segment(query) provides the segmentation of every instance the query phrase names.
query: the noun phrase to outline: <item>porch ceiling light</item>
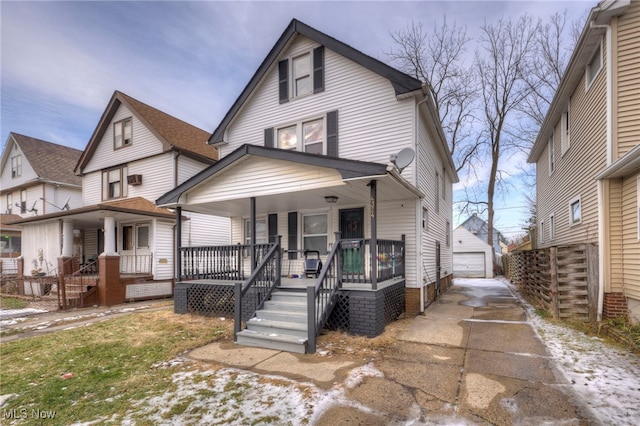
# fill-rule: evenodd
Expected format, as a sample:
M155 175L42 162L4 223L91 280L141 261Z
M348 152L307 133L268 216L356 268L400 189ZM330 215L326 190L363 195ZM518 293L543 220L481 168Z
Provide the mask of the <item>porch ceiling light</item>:
M324 196L325 200L327 203L334 204L338 201L338 197L336 196Z

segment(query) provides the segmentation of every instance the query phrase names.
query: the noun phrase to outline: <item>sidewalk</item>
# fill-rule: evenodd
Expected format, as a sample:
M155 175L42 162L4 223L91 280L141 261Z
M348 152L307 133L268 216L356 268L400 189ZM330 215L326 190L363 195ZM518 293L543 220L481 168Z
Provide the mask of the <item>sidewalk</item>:
M192 351L188 356L195 359L253 371L311 380L320 385L343 382L346 401L331 406L316 420L318 425L354 424L427 423L444 424L594 424L573 396L571 386L557 371L544 346L526 319L525 312L505 285L495 280L474 280L472 285L455 285L427 309L424 315L408 321L397 335L398 342L385 350L381 358L369 364L370 372L354 384L344 380L345 370L356 369L362 362L331 361L319 362L310 355L302 355L216 343Z

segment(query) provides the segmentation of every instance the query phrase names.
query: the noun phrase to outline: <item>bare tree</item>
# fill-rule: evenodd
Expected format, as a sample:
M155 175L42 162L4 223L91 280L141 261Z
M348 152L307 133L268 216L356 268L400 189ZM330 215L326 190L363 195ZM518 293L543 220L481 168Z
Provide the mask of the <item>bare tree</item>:
M516 20L499 19L495 24L483 23L479 49L476 53L475 65L481 82L481 93L483 104L485 137L488 146L490 166L487 187L488 244L493 245L494 223L494 199L499 180L499 163L502 156L517 145L513 138L509 134L510 128L515 127L508 121L524 103L532 90L523 73L527 70L539 25L528 15L524 15Z
M473 159L478 155L478 139L472 128L478 91L477 81L470 67L464 64L467 46L471 39L467 36L466 28L448 24L445 16L442 25L434 28L431 34L426 34L421 23L413 23L405 29L391 33L397 48L386 55L397 64L400 69L425 83L429 90L437 108L455 165L458 172L471 164Z

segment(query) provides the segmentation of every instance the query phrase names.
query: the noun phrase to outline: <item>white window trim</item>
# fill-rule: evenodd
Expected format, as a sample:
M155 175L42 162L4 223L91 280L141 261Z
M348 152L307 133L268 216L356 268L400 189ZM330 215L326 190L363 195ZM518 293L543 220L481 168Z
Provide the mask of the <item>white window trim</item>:
M133 117L128 117L113 123L113 142L114 150L118 150L127 147L131 146L133 141ZM128 120L130 123L131 133L130 138L128 143L125 143L124 134L125 136L125 124ZM120 144L116 144L116 135L115 131L116 127L120 127L121 131L121 136L122 140Z
M8 193L6 196L7 207L6 210L7 214L12 214L13 202L13 198L12 193Z
M23 155L20 154L13 156L11 158L11 174L12 178L18 178L22 176L22 156Z
M583 208L581 200L581 196L580 195L571 199L568 204L569 214L569 227L571 227L579 225L582 223L583 212ZM578 221L574 221L572 207L576 202L579 203L580 209L580 218Z
M551 176L555 171L556 166L555 155L554 133L553 131L551 135L549 138L548 142L548 146L549 154L548 153L549 161L549 176Z
M602 41L601 40L597 47L591 57L591 58L585 67L585 92L587 92L594 82L604 67L603 61L604 61L602 45ZM590 66L595 58L599 54L600 60L600 65L597 71L592 75L590 75Z
M303 128L305 123L322 120L323 132L322 155L327 155L327 129L326 114L321 116L316 116L281 125L275 127L274 138L274 146L280 149L279 131L286 128L296 126L296 131L297 143L295 152L305 152L305 149L303 137Z
M289 70L289 87L290 99L294 99L312 95L313 93L314 82L313 77L314 79L313 48L290 56L288 62ZM297 94L296 89L296 77L294 73L294 60L301 57L307 55L309 60L309 92L301 94Z
M446 246L449 247L450 247L451 243L451 225L448 219L446 222L446 232L445 236L446 240Z
M544 219L543 221L540 222L540 226L539 239L540 243L544 243L545 223Z
M554 213L551 213L549 216L549 240L551 241L555 240L555 218Z
M331 218L328 210L323 210L319 211L309 211L300 213L299 220L299 229L298 231L299 239L298 243L302 250L305 250L304 245L305 236L304 231L304 216L313 216L322 215L326 216L327 220L327 231L326 235L327 241L327 245L325 248L325 252L321 252L320 255L325 255L329 252L331 225ZM323 234L308 234L307 237L325 235Z
M425 232L429 232L429 211L428 207L424 206L422 208L422 227Z
M571 114L570 109L570 100L567 104L567 109L562 113L561 120L561 156L564 156L566 152L570 149L571 144L570 143L570 136L571 132L570 121Z
M266 242L259 242L256 238L256 244L269 244L268 225L268 220L267 216L261 216L256 218L256 223L261 222L265 223L266 233ZM250 221L250 218L243 218L243 227L242 231L243 235L243 244L247 245L251 244L250 243L249 239L250 237L247 232L247 225Z

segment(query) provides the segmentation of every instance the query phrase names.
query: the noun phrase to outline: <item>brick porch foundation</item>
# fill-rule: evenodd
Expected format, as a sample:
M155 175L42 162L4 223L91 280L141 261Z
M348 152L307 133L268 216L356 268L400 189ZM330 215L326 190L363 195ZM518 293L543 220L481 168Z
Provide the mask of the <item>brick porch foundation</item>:
M611 319L620 317L628 315L628 309L627 300L624 293L618 292L612 292L610 293L605 293L604 298L602 319Z

